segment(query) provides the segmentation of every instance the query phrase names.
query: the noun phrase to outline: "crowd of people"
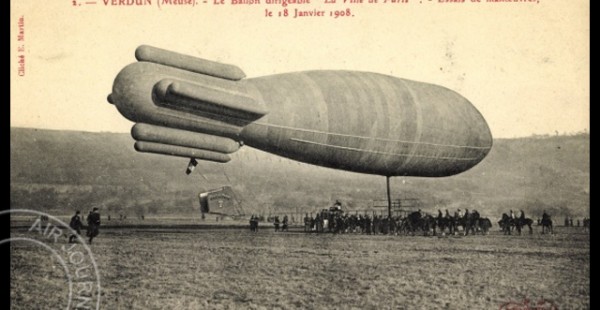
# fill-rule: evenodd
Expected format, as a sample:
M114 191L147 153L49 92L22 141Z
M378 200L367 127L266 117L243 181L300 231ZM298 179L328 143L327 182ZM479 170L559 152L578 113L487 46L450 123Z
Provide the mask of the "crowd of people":
M564 226L567 227L579 227L583 224L584 227L589 227L589 218L586 217L582 219L584 220L577 219L575 223L574 222L573 217L568 217L567 215L564 220Z
M467 209L463 213L459 208L452 216L447 209L445 215L439 209L437 218L419 210L406 215L389 216L372 214L349 214L342 211L341 204L338 200L331 208L324 209L315 216L306 213L303 222L305 232L324 233L322 232L341 233L384 234L393 234L422 232L427 233L432 229L434 234L438 228L442 233L446 228L450 234L460 225L468 233L470 227L473 233L480 231L482 227L486 233L491 224L488 219L485 223L476 210L471 211ZM274 227L275 231L287 231L289 226L288 216L284 215L282 220L277 216L266 218ZM263 219L256 215L252 215L250 219L250 230L254 232L258 231L258 224Z
M447 208L444 213L439 209L436 217L420 210L402 215L391 216L372 214L349 214L342 211L341 202L337 201L332 207L322 210L315 215L306 213L303 220L303 232L325 233L323 232L339 233L384 234L405 234L419 232L436 234L446 232L455 234L459 231L465 234L480 232L486 234L492 225L489 219L481 216L477 210L464 209L464 213L460 208L451 214ZM515 229L520 235L522 227L528 227L531 234L533 221L526 217L523 209L516 212L510 209L508 213L503 213L501 220L497 222L501 230L509 235ZM288 218L286 214L281 222L278 215L267 219L274 225L275 231L288 231ZM542 233L547 230L552 234L552 223L550 215L544 210L542 217L537 223L545 228ZM259 217L253 215L250 220L251 231L257 231L258 227ZM589 218L585 218L584 225L589 232Z
M356 214L350 215L339 212L320 212L314 217L307 214L304 218L304 232L315 232L320 233L324 232L343 233L381 234L387 234L391 231L395 231L395 228L399 226L402 216L394 216L390 218L388 216L378 215Z
M455 233L459 225L465 233L474 233L482 231L485 232L492 226L488 219L482 218L476 210L470 211L467 208L464 213L458 208L452 216L449 211L445 209L445 214L439 209L436 217L420 210L403 215L389 216L385 215L351 214L345 214L340 210L332 209L327 212L326 211L319 213L314 217L306 215L304 219L304 232L311 232L356 233L369 234L404 234L420 232L427 234L441 232Z

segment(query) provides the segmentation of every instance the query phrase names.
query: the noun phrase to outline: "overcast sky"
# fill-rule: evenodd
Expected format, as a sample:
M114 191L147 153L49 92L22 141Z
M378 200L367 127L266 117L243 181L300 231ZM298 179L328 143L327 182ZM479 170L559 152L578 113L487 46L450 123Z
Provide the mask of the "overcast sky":
M355 17L314 17L294 18L264 17L265 8L278 12L281 6L264 3L252 6L241 6L202 4L195 7L157 7L154 0L151 7L105 6L101 0L95 5L71 6L71 1L11 1L12 39L17 39L17 17L24 16L24 41L13 43L11 61L11 126L94 131L128 132L133 124L125 119L106 100L114 78L121 68L134 61L134 50L138 45L147 44L238 66L250 77L315 69L336 69L371 71L444 86L456 91L471 101L484 116L496 138L575 132L589 130L589 1L550 1L540 0L540 4L518 3L442 3L410 0L408 4L328 4L313 0L310 9L352 8ZM17 76L17 47L20 43L25 45L25 77ZM290 15L298 5L289 5Z

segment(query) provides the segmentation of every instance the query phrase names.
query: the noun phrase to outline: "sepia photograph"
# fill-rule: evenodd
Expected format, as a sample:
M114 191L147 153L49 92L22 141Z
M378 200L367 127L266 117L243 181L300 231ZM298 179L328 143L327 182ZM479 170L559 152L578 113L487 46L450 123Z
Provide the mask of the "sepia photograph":
M10 236L0 242L10 254L10 308L16 309L590 309L590 3L546 0L86 0L36 2L11 0L10 21L10 207L0 212L10 225Z

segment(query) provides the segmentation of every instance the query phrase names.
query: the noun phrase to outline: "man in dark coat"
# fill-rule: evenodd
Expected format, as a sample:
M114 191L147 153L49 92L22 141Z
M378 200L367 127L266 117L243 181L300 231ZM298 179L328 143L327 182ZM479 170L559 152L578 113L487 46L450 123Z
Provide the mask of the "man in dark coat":
M288 216L286 215L284 215L282 223L282 231L288 231Z
M100 219L100 215L98 212L98 208L93 208L92 212L89 215L87 220L88 226L89 236L88 234L89 240L89 244L93 244L92 243L93 238L97 236L99 233Z
M77 233L75 234L71 234L69 238L69 243L72 243L75 238L77 238L77 236L81 234L80 230L82 226L82 224L80 216L79 217L80 212L81 211L77 210L75 215L71 218L69 226Z
M274 225L276 233L278 230L279 232L280 221L278 216L276 216L274 221Z

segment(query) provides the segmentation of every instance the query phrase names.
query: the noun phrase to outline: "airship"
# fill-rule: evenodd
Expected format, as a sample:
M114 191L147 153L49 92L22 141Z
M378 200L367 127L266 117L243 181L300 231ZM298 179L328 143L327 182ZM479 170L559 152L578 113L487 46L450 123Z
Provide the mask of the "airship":
M286 73L250 78L237 66L207 60L154 47L144 45L136 48L135 55L137 61L124 67L116 77L108 99L124 117L135 123L131 131L136 151L189 158L191 163L202 160L224 163L231 160L230 155L244 145L305 163L360 173L387 176L389 191L389 178L396 176L445 177L466 171L484 159L492 147L492 134L483 116L469 101L456 92L444 87L377 73L339 70L318 70Z

